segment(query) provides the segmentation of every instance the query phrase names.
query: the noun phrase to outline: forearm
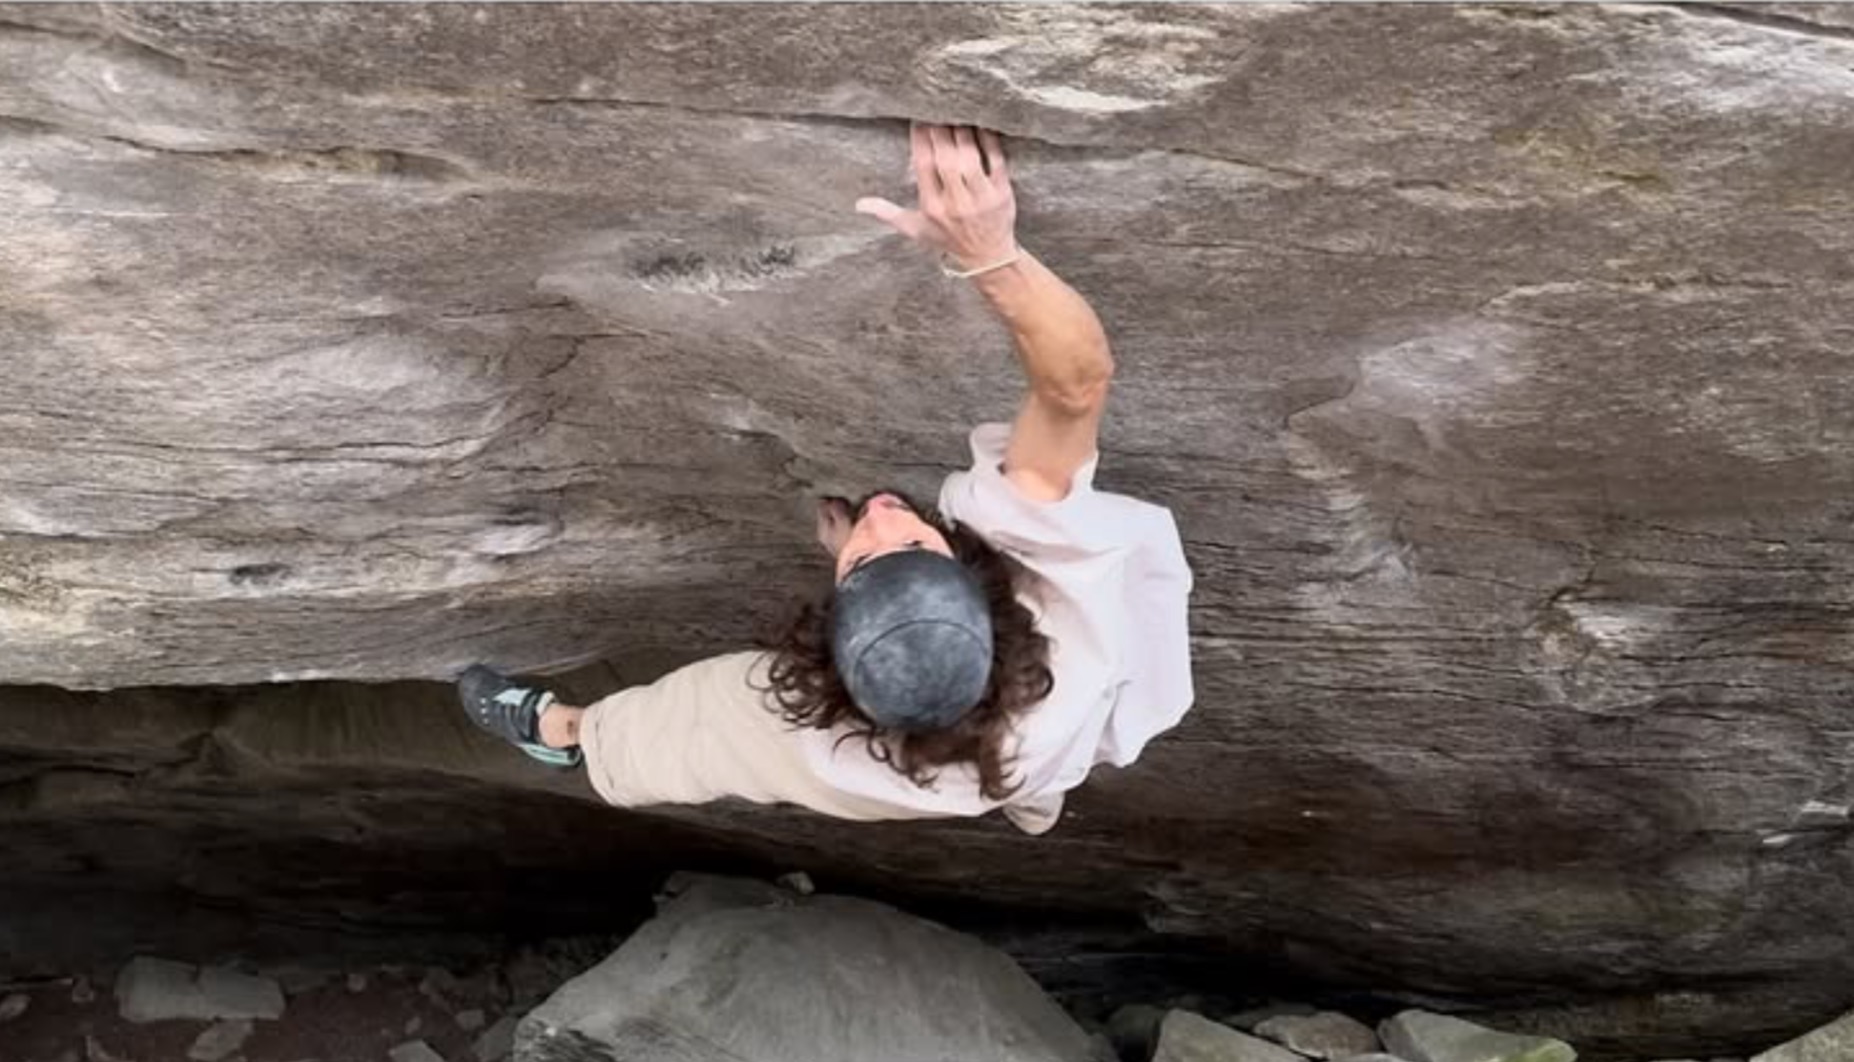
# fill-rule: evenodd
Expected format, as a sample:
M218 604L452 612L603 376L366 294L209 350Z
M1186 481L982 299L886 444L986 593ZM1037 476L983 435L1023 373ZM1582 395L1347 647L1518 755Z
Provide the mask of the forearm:
M1114 369L1110 345L1099 318L1086 300L1045 265L1027 253L1015 264L974 278L973 282L1012 333L1018 356L1033 391L1059 408L1079 411L1099 407Z

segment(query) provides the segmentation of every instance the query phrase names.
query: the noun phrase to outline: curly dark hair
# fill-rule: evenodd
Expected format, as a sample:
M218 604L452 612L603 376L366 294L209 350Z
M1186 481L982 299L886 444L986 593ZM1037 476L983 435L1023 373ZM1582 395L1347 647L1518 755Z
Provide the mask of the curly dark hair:
M783 628L761 644L772 654L767 687L783 719L796 726L827 730L846 723L852 728L839 741L861 739L871 755L924 788L933 785L941 766L969 762L976 767L985 799L1006 801L1022 784L1009 782L1012 765L1007 751L1016 719L1048 697L1055 683L1048 665L1049 639L1036 629L1032 612L1014 594L1022 567L971 530L914 506L949 542L955 558L974 574L988 598L994 631L993 664L986 692L980 702L952 726L936 730L903 732L879 727L853 703L834 665L830 642L835 586L816 599L802 604Z

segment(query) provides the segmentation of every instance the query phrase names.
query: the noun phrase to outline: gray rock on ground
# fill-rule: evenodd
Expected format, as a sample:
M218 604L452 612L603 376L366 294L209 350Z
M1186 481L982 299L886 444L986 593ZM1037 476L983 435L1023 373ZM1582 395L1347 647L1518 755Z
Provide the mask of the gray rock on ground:
M1837 1020L1753 1057L1749 1062L1846 1062L1854 1057L1854 1012L1850 1012Z
M23 993L12 993L0 999L0 1023L11 1021L23 1015L30 1005L30 997Z
M251 1035L254 1029L253 1023L247 1020L217 1022L200 1033L188 1050L187 1057L192 1062L220 1062L237 1052Z
M1111 1045L1119 1057L1143 1059L1150 1058L1157 1041L1159 1030L1167 1012L1164 1008L1146 1004L1131 1004L1117 1008L1108 1020L1106 1032Z
M512 1054L517 1023L515 1016L505 1015L492 1024L473 1041L472 1052L476 1062L502 1062Z
M134 1062L134 1060L114 1053L107 1049L99 1039L94 1034L86 1034L85 1039L85 1046L84 1057L87 1062Z
M1274 1044L1184 1010L1173 1010L1167 1014L1161 1026L1159 1042L1151 1062L1304 1062L1301 1056Z
M517 1062L555 1062L607 1056L633 1062L868 1062L926 1062L949 1059L965 1062L1106 1062L1106 1046L1091 1039L1010 957L971 937L869 901L835 896L799 896L773 885L684 876L674 880L661 911L600 965L565 984L518 1026L515 1049Z
M1286 1016L1306 1016L1318 1013L1319 1009L1310 1005L1295 1002L1275 1001L1265 1005L1249 1008L1223 1018L1221 1023L1240 1030L1253 1033L1260 1024L1274 1018Z
M388 1052L391 1062L446 1062L442 1055L422 1040L414 1040L398 1045Z
M286 1011L283 993L275 981L224 967L197 968L188 964L140 956L124 966L115 985L119 1013L125 1020L137 1023L166 1020L277 1019Z
M456 1012L453 1016L453 1020L460 1029L467 1032L474 1032L482 1028L486 1020L485 1013L480 1009L473 1008Z
M1314 1059L1329 1060L1375 1052L1382 1046L1376 1033L1368 1026L1346 1015L1329 1010L1309 1015L1280 1015L1261 1022L1253 1029L1256 1035L1283 1045L1300 1054Z
M336 970L291 963L261 970L261 974L276 982L287 998L305 994L321 989L331 983L337 975Z
M1554 1039L1500 1032L1458 1018L1417 1010L1407 1010L1381 1023L1378 1032L1385 1048L1392 1054L1409 1062L1575 1062L1577 1052L1569 1045Z

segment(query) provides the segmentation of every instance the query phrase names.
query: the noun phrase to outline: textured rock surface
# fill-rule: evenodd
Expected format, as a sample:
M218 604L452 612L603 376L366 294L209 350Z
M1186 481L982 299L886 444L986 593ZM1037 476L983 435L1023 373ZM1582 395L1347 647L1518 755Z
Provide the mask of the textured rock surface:
M282 1015L287 1004L277 984L269 979L219 967L200 969L184 963L140 956L123 967L114 986L120 1016L136 1023L174 1020L253 1019L274 1020Z
M1854 1012L1805 1035L1755 1056L1750 1062L1837 1062L1854 1056Z
M192 1062L219 1062L238 1051L254 1030L253 1024L247 1020L217 1022L200 1033L188 1050L187 1057Z
M660 914L603 963L571 981L522 1021L514 1048L517 1062L566 1062L602 1058L655 1062L724 1062L748 1058L769 1062L856 1062L876 1058L901 1062L1110 1062L1104 1045L1097 1045L1007 957L964 935L868 901L829 896L799 897L773 886L744 880L684 879Z
M718 850L947 895L1141 914L1158 930L1241 947L1327 978L1475 996L1674 991L1707 1004L1651 1010L1672 1031L1728 1029L1768 1044L1841 1012L1853 969L1847 704L1854 677L1854 390L1845 386L1854 334L1854 42L1845 8L1769 7L799 7L5 7L0 29L0 680L78 687L437 677L476 657L533 667L733 648L822 571L809 557L805 494L892 482L923 491L961 459L964 426L1007 413L1016 378L1002 337L973 299L848 206L861 193L902 194L904 116L983 122L1017 136L1026 241L1101 305L1124 369L1104 443L1102 482L1175 507L1195 566L1199 709L1133 771L1097 778L1059 834L1033 846L989 823L866 830L739 808L525 831L516 772L467 781L491 756L382 686L345 707L319 701L292 715L262 694L85 698L25 687L5 691L4 831L35 880L174 858L176 888L229 896L341 877L340 855L369 850L409 897L481 839L480 803L520 869L557 857L560 838L632 836L651 857L585 854L587 869Z
M1173 1010L1167 1014L1161 1026L1159 1038L1152 1062L1299 1062L1303 1057L1281 1047L1183 1010Z
M1577 1052L1566 1043L1542 1037L1520 1035L1492 1029L1453 1017L1412 1010L1403 1012L1382 1023L1379 1030L1385 1048L1393 1055L1414 1062L1576 1062Z
M1299 1054L1316 1059L1335 1059L1374 1052L1381 1046L1376 1033L1368 1026L1344 1014L1333 1012L1321 1012L1313 1015L1283 1015L1260 1023L1254 1031L1257 1035L1284 1045Z

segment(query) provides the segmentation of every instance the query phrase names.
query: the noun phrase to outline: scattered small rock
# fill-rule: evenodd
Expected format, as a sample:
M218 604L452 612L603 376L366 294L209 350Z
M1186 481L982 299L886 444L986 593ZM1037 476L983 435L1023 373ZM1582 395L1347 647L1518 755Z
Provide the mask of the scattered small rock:
M1854 1058L1854 1011L1803 1036L1754 1056L1749 1062L1817 1062L1821 1060Z
M448 1006L462 994L464 983L450 971L440 967L430 967L426 971L419 985L419 992L428 999L439 1006Z
M1143 1059L1151 1058L1166 1011L1162 1008L1145 1004L1131 1004L1119 1008L1110 1017L1107 1024L1107 1034L1114 1051L1121 1057Z
M504 1015L478 1037L473 1044L473 1054L478 1062L502 1062L512 1054L517 1021L515 1017Z
M14 993L5 996L0 1002L0 1023L8 1022L18 1018L28 1009L31 1001L29 996L23 993Z
M257 1018L273 1020L282 1016L286 1006L281 988L274 980L246 973L227 967L206 967L199 972L199 987L208 1007L215 1012L209 1017L230 1019Z
M354 972L348 974L346 978L346 988L351 993L360 993L366 991L369 981L366 973Z
M1186 1010L1172 1010L1165 1017L1161 1025L1158 1045L1151 1062L1305 1062L1301 1057L1281 1047L1212 1021Z
M1568 1044L1554 1039L1500 1032L1460 1019L1418 1010L1407 1010L1383 1022L1378 1031L1385 1047L1392 1055L1413 1062L1575 1062L1576 1052Z
M1261 1022L1254 1029L1254 1033L1314 1059L1327 1060L1377 1052L1381 1046L1378 1036L1371 1028L1343 1014L1329 1011L1309 1015L1280 1015Z
M187 1058L196 1062L218 1062L237 1052L253 1032L253 1023L248 1020L216 1022L200 1034L188 1050Z
M460 1029L467 1032L473 1032L483 1027L487 1018L481 1009L469 1009L454 1014L454 1020Z
M407 1021L403 1027L403 1034L409 1037L417 1035L422 1026L422 1020L419 1016L414 1016Z
M334 980L335 974L332 970L296 964L287 964L272 969L264 970L263 974L277 982L287 998L302 995L323 988Z
M780 876L776 879L777 883L787 889L800 895L807 896L813 895L816 891L816 887L809 875L801 870Z
M185 963L142 957L132 960L120 973L115 988L119 1012L124 1019L136 1023L169 1020L261 1019L276 1020L285 1010L284 998L276 982L221 966L200 970Z
M108 1051L94 1035L87 1035L85 1039L85 1057L88 1062L131 1062L128 1059L115 1055Z
M422 1040L413 1040L396 1046L389 1051L390 1062L445 1062L443 1057Z
M1252 1034L1260 1024L1275 1018L1287 1016L1310 1016L1319 1012L1317 1008L1305 1004L1289 1002L1275 1002L1245 1010L1226 1017L1221 1023ZM1185 1006L1180 1009L1192 1009Z
M532 1006L548 996L562 981L560 974L544 955L530 947L524 947L505 965L504 974L514 1005L520 1008Z
M71 1001L75 1004L84 1005L94 1002L96 995L95 989L88 978L81 976L75 979L70 996Z

